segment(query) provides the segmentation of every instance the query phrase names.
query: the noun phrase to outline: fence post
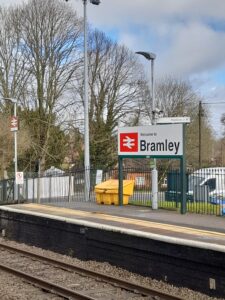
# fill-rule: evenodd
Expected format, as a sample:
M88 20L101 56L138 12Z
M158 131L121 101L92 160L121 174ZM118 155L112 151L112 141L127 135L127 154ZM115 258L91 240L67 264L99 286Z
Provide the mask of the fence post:
M2 202L6 202L7 198L7 185L8 181L5 179L3 179L1 183L2 188L1 191L2 198L0 198L4 201Z

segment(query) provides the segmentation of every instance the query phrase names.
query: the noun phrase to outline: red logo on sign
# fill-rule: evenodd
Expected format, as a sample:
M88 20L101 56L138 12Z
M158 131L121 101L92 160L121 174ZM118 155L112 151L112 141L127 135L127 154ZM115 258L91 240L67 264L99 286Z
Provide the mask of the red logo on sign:
M138 152L138 133L120 133L120 152Z

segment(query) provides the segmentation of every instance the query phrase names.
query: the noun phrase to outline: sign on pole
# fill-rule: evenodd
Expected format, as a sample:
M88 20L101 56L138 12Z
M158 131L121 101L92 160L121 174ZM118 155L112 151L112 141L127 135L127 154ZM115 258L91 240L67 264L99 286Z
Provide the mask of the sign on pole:
M151 156L155 157L160 156L183 156L183 124L168 124L166 125L155 125L135 127L130 127L118 128L118 155L123 156Z
M14 116L12 116L10 120L10 131L18 131L18 117Z
M24 176L23 172L16 172L16 183L17 185L21 185L24 184Z
M96 173L96 185L102 182L103 172L103 170L97 170Z
M161 117L163 118L158 118L157 120L157 124L180 124L178 123L189 124L190 122L190 117Z

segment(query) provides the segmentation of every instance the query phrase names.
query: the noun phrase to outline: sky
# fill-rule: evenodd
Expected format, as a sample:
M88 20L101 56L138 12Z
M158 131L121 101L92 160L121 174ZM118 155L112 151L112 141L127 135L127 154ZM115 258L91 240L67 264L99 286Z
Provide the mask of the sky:
M214 129L215 134L219 137L222 131L220 120L222 113L225 113L225 0L101 0L99 7L88 2L87 9L88 22L93 26L104 32L114 40L121 44L126 45L131 51L144 51L156 53L155 68L155 74L156 78L167 76L171 76L190 81L193 87L203 98L203 106L207 107L210 113L210 121ZM83 0L69 0L69 2L77 11L79 16L83 16ZM17 0L0 0L0 5L18 3L23 1ZM151 64L145 59L140 57L140 60L146 68Z

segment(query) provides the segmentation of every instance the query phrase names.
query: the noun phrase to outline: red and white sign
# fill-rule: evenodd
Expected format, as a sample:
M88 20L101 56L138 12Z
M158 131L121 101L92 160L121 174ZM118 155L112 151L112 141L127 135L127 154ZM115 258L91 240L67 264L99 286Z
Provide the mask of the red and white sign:
M125 152L137 152L138 150L138 133L134 132L135 133L131 133L127 132L129 133L121 133L120 136L120 151Z
M17 131L18 129L18 117L14 116L12 116L10 120L10 131Z
M165 125L155 125L135 127L130 127L118 128L118 155L135 156L179 156L183 155L183 124L169 124Z

